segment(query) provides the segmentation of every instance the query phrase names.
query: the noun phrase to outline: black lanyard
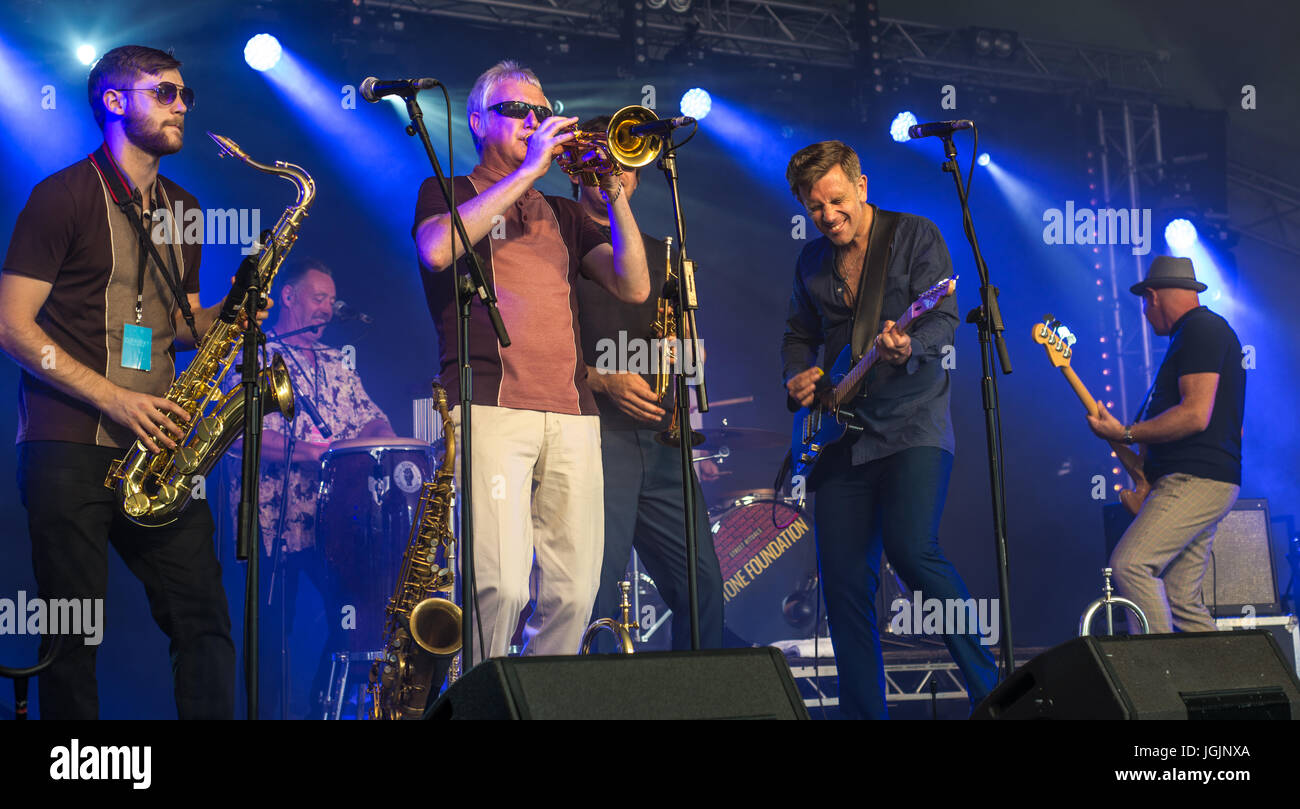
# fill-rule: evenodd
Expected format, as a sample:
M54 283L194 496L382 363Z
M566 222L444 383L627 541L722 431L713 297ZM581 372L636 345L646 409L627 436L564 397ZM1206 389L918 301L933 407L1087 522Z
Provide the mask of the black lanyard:
M167 240L171 261L170 270L159 254L143 223L143 214L137 215L135 205L138 201L143 211L143 203L138 190L129 191L125 179L105 145L101 145L98 150L90 155L90 159L108 188L112 198L136 230L140 245L140 259L137 289L137 323L141 317L144 274L147 267L148 256L152 256L162 273L190 330L196 347L200 342L193 314L182 285L174 245L174 229L178 223L171 223L173 238Z

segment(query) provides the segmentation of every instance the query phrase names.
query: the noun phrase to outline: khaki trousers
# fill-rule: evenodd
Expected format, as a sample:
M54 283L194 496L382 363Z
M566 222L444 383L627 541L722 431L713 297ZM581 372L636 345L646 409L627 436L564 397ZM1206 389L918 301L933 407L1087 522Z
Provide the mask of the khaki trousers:
M474 553L479 615L474 627L474 663L507 653L521 613L534 597L537 603L524 628L524 655L576 654L589 621L598 588L603 552L604 501L599 418L478 405L474 405L472 447ZM452 409L459 434L460 407ZM481 623L483 636L480 644L477 626ZM458 456L457 482L462 478Z
M1156 483L1142 508L1113 551L1110 562L1119 594L1137 603L1146 615L1152 633L1215 631L1217 627L1203 600L1201 589L1217 526L1238 498L1239 486L1180 473L1163 475ZM1137 621L1130 615L1130 632L1141 631Z

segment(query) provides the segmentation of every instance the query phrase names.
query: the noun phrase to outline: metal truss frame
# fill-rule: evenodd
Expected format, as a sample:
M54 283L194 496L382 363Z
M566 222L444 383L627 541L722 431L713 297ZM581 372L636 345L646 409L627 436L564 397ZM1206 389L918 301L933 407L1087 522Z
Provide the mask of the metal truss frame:
M1294 255L1300 255L1300 187L1282 181L1267 173L1229 160L1227 177L1230 187L1247 196L1257 211L1266 210L1267 214L1242 224L1233 223L1232 227L1241 235Z
M1061 41L1017 37L1017 47L1005 58L976 55L970 45L970 29L879 17L877 42L863 42L860 0L694 0L686 13L674 13L669 4L651 8L659 0L639 0L643 6L647 55L654 61L684 46L709 53L798 67L818 67L852 70L861 63L856 58L865 47L879 48L879 62L922 78L1040 92L1087 91L1102 97L1158 96L1167 93L1163 67L1168 60L1167 54L1106 48ZM359 8L399 14L410 13L582 36L618 40L626 0L362 0Z

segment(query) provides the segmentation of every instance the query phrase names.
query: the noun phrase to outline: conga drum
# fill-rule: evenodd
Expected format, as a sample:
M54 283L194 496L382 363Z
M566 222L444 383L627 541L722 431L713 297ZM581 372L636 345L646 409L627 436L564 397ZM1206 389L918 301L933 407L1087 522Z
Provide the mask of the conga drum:
M333 651L368 652L382 647L384 612L395 587L424 484L435 468L433 444L410 438L381 437L345 440L333 443L322 459L322 474L317 513L317 547L323 556L331 592L324 594L328 620L340 622L347 648Z

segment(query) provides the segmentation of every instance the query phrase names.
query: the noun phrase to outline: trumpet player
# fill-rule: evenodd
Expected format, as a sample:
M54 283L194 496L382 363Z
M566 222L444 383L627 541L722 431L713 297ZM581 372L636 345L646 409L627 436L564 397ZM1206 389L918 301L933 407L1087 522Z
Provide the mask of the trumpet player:
M618 301L596 283L581 278L578 287L584 354L589 382L600 410L601 449L604 473L604 554L593 620L616 616L620 599L618 584L625 572L634 546L672 614L672 648L685 651L691 647L680 450L659 442L656 436L670 428L669 404L652 389L656 374L633 373L628 369L605 369L598 359L602 339L619 343L620 331L628 345L662 336L653 333L659 305L659 293L666 281L669 256L664 242L641 233L648 263L652 296L639 305ZM702 489L693 478L697 508L697 579L701 648L721 648L723 641L723 601L721 569L712 543ZM599 190L572 178L575 193L587 215L604 229L610 225ZM630 197L638 187L640 168L625 168L620 176L624 197ZM579 125L582 131L604 131L609 125L609 116L598 116ZM716 466L708 460L701 462L701 476L717 475Z
M487 282L494 286L512 345L501 349L486 315L478 308L470 322L471 364L474 376L473 503L475 565L484 644L474 646L476 658L505 655L520 615L533 594L537 601L524 629L525 654L576 654L596 595L602 558L603 492L599 421L581 353L575 284L580 273L629 304L646 300L650 291L644 248L626 195L616 177L601 180L602 201L612 226L606 233L571 200L543 195L532 186L547 173L578 119L554 116L536 74L514 62L502 61L479 76L468 97L468 121L480 161L468 176L454 178L455 198L470 243L486 265ZM435 178L428 178L420 188L413 229L427 301L438 337L441 380L459 425L454 260L451 223ZM536 593L530 593L530 576L535 564Z
M159 173L160 159L181 149L186 115L194 106L194 91L183 83L176 58L153 48L126 45L107 52L91 70L88 81L89 102L105 141L95 153L38 183L17 220L0 277L0 345L21 367L17 480L28 515L34 570L40 598L104 604L110 542L144 586L155 621L169 637L177 712L181 718L232 718L234 705L234 653L227 602L213 545L213 520L206 502L194 504L171 526L144 529L119 514L115 494L103 484L109 466L137 439L152 451L174 448L187 412L164 396L174 376L174 350L193 348L213 322L220 307L199 308L200 240L159 237L155 213L199 205L192 195ZM97 718L99 708L95 672L97 639L70 638L54 664L39 677L41 718ZM46 633L39 648L43 656L52 640Z

